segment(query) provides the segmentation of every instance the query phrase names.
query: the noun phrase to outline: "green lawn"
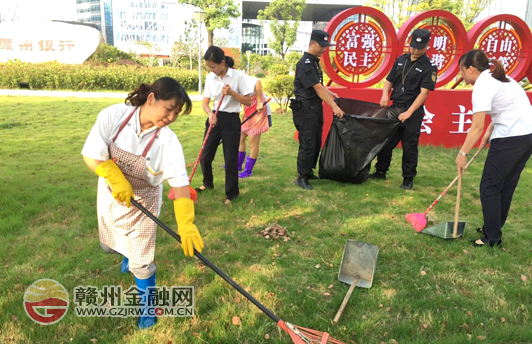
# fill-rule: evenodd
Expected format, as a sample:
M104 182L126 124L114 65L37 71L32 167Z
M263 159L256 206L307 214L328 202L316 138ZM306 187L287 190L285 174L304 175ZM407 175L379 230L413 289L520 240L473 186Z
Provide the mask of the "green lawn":
M306 192L294 186L297 144L293 139L292 115L274 115L274 126L262 139L262 151L252 177L241 182L241 197L230 206L221 205L224 194L221 149L215 160L215 190L201 195L196 205L196 223L205 240L204 254L282 319L302 326L330 332L332 336L348 343L531 343L532 280L532 200L532 169L530 163L523 173L504 232L504 250L474 249L467 241L478 236L473 229L482 224L478 186L485 154L481 154L464 177L461 220L468 222L465 240L446 241L415 233L403 216L409 212L422 212L454 177L456 150L429 147L421 148L419 172L412 192L401 190L400 151L395 156L388 180L354 185L325 180L314 182L315 191ZM290 343L289 337L279 331L274 323L196 259L185 258L179 245L162 230L158 231L156 257L158 285L195 287L196 318L161 318L154 329L138 332L135 318L80 318L73 314L72 289L77 286L133 285L133 276L119 274L119 257L105 254L98 246L96 207L96 176L84 165L80 153L86 137L100 110L112 104L114 100L85 100L56 98L0 97L0 330L0 343ZM372 289L356 289L338 325L330 323L349 287L336 279L346 239L355 239L379 246L381 252ZM69 313L56 324L45 327L32 322L23 309L23 295L29 285L41 278L54 279L65 286L71 299ZM187 162L194 161L201 144L204 119L199 103L195 103L193 114L180 119L171 126L183 145ZM451 190L429 215L435 223L453 220L455 191ZM292 241L268 241L259 232L275 223L288 228ZM160 218L175 230L172 203L165 201ZM192 186L202 183L199 169ZM234 315L241 319L241 325L232 325Z

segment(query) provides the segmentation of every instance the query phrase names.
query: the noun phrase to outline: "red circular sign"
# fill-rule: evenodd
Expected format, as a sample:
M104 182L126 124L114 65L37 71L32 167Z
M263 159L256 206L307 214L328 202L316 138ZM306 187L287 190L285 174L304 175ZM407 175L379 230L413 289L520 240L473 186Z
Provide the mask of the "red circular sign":
M345 10L333 18L328 24L325 29L330 35L336 46L331 47L323 54L322 63L331 80L337 84L350 88L362 88L369 87L381 81L388 73L396 57L397 39L393 25L385 14L373 8L361 6Z
M459 72L459 57L470 49L465 28L459 19L453 14L449 12L441 10L431 10L414 15L402 26L398 32L398 42L402 51L408 52L411 33L416 28L420 28L428 30L432 33L428 44L427 55L438 68L438 79L435 87L440 87L445 85L451 81Z
M469 41L471 42L471 46L485 51L488 57L497 59L507 68L506 71L509 76L518 81L525 77L528 69L532 60L532 35L526 23L517 16L505 14L501 14L488 17L476 23L468 33Z

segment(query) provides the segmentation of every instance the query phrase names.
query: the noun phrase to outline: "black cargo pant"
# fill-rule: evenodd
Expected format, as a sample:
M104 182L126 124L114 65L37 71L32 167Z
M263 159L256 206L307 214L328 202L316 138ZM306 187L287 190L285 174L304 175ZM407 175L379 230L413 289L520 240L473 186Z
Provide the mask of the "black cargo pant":
M304 177L308 177L313 174L313 170L316 166L321 146L323 122L323 108L321 100L318 102L303 101L300 108L296 109L293 109L293 121L299 133L299 148L297 162L297 166L298 174Z
M203 174L203 184L207 187L214 187L213 181L212 162L214 160L217 149L221 140L223 148L225 163L225 191L227 199L234 199L239 195L238 176L238 151L240 139L241 125L239 114L219 111L217 115L217 123L212 129L208 138L200 161ZM206 133L209 127L209 121L207 118L206 125Z
M485 163L480 186L480 193L484 222L483 230L486 237L490 242L495 242L501 240L502 236L501 229L505 223L508 215L513 195L519 180L521 173L532 153L532 134L528 135L504 138L499 138L491 140L490 147Z
M392 138L377 156L377 162L375 166L376 170L383 172L388 172L391 163L393 150L401 141L403 150L402 165L403 177L415 177L417 173L418 157L418 147L420 134L420 130L424 115L424 108L422 106L413 113L411 117L404 122L400 124L397 130ZM400 114L408 109L408 107L391 107L399 114Z

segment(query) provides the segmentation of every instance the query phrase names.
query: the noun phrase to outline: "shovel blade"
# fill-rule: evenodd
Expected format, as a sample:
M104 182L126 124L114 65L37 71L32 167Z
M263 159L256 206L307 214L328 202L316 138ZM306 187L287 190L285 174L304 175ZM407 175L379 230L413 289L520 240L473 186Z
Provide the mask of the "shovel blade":
M363 288L371 288L377 261L379 248L376 246L354 240L348 239L346 243L342 260L338 276L339 280L350 285L352 284L356 276L360 277L359 278L355 286Z
M454 222L445 222L440 224L428 227L422 230L421 233L426 234L445 239L454 239L453 232ZM457 235L457 239L463 237L465 230L466 226L466 222L458 222Z

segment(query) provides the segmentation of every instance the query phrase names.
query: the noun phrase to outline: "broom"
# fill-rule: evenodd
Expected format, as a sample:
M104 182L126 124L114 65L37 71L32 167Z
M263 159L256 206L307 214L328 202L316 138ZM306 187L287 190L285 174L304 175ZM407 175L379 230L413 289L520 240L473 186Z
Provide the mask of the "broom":
M257 106L257 102L256 97L253 97L251 105L249 107L245 107L243 121L241 125L241 131L250 136L254 136L259 135L269 130L268 115L267 103L272 99L268 98L263 102L264 108L260 113L256 110Z
M426 227L427 221L426 217L428 212L431 210L456 182L459 178L458 174L454 179L445 189L434 201L425 211L424 213L416 213L406 214L406 218L413 226L417 232L421 231ZM483 148L479 148L473 157L469 161L465 167L464 172L479 154Z
M257 307L274 321L282 329L289 335L295 344L309 344L313 343L320 344L345 344L345 343L330 337L328 333L297 326L278 318L275 314L263 305L209 260L194 249L194 255L215 272ZM144 213L181 244L181 239L179 235L173 231L154 215L134 199L132 197L131 203Z

